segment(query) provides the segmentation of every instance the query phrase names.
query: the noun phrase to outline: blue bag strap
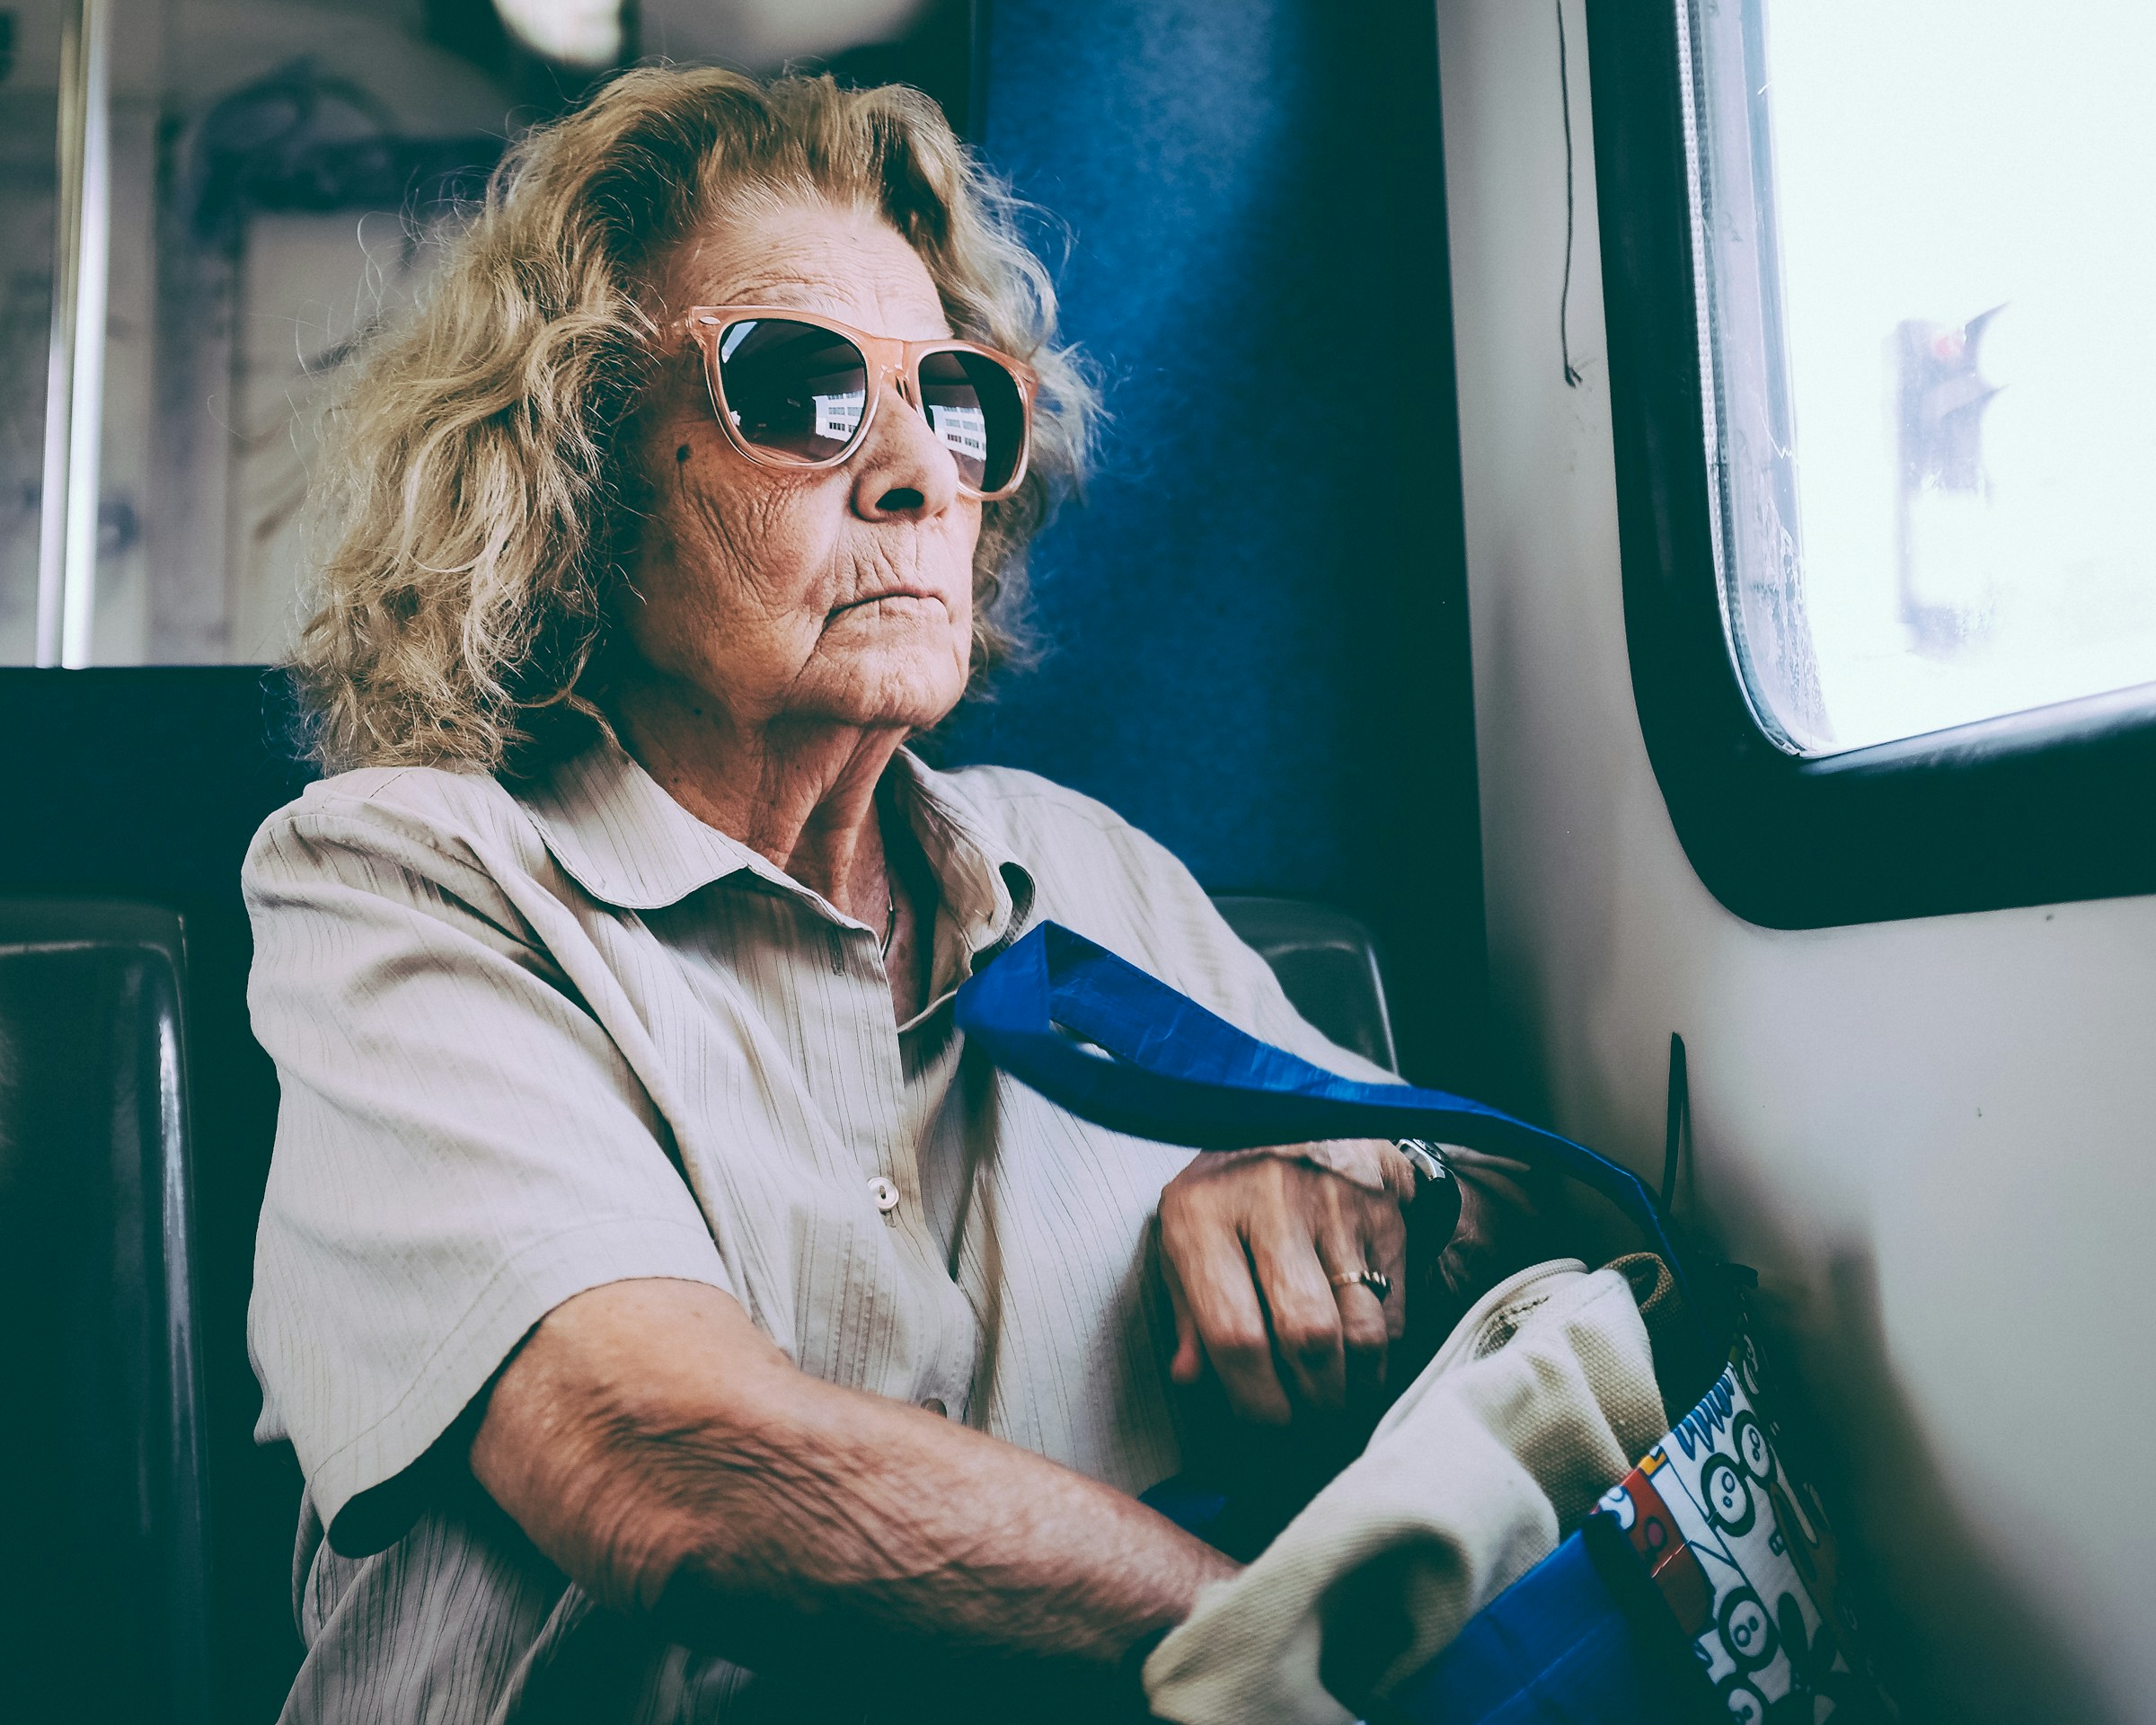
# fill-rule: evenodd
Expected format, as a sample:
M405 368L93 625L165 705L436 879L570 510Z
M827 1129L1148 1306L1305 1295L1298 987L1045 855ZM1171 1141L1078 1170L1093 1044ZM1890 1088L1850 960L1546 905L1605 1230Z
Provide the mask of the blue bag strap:
M955 1002L956 1025L994 1065L1079 1117L1113 1131L1212 1151L1357 1137L1418 1137L1501 1154L1577 1181L1609 1200L1646 1235L1668 1265L1711 1358L1725 1351L1701 1302L1689 1263L1648 1186L1630 1171L1567 1138L1465 1097L1440 1091L1349 1080L1247 1034L1151 975L1059 924L1046 921L1025 934L960 987Z

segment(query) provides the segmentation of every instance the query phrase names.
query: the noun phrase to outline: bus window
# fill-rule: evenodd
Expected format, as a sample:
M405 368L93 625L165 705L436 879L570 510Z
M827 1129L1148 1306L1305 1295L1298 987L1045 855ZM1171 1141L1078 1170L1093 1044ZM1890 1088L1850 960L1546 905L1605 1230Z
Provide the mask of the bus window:
M2133 383L2156 365L2156 323L2147 317L2145 68L2156 52L2156 16L2126 5L2060 9L1936 0L1885 7L1852 0L1680 5L1687 42L1694 217L1710 460L1720 480L1719 551L1726 624L1759 721L1788 749L1831 754L2156 680L2156 571L2144 518L2156 431Z

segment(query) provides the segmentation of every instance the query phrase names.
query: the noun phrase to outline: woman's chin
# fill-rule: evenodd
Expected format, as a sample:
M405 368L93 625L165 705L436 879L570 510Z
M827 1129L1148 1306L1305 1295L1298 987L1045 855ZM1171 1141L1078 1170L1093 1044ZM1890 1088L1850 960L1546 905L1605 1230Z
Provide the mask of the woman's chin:
M955 659L947 649L932 655L872 650L848 656L849 662L832 667L833 675L822 679L824 698L811 703L826 718L840 723L923 730L940 722L958 704L965 691L968 667L963 657Z

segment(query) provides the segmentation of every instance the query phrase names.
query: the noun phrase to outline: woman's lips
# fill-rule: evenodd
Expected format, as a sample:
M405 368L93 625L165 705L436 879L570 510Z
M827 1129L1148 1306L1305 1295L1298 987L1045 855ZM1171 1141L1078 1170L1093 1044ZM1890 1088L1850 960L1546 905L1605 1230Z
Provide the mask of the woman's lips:
M895 600L910 600L943 606L945 601L941 594L928 589L893 588L864 596L835 607L831 615L835 617L871 606Z

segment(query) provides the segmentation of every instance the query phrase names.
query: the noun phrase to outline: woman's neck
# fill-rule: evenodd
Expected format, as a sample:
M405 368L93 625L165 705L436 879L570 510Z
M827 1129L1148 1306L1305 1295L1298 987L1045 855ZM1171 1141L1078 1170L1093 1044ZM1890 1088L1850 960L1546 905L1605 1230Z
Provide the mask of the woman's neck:
M821 720L782 718L760 725L744 724L704 697L685 698L662 686L643 685L620 692L612 714L628 750L669 795L704 823L742 842L850 916L880 929L886 918L890 894L875 792L884 770L908 734L903 727L866 727Z

